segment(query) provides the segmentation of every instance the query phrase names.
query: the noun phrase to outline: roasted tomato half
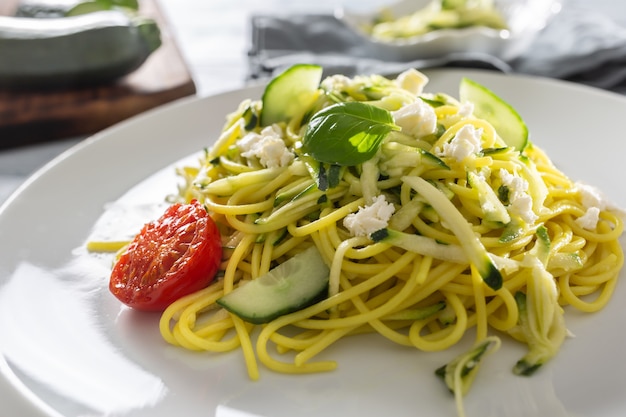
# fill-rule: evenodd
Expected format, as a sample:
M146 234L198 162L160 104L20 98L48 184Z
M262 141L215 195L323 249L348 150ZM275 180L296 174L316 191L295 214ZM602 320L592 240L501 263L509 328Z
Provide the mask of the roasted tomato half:
M195 200L189 204L177 204L170 206L158 220L146 224L130 244L114 266L111 274L109 286L111 292L123 303L138 310L155 311L162 311L170 304L181 297L206 287L214 278L221 262L222 252L221 241L218 228L203 206Z

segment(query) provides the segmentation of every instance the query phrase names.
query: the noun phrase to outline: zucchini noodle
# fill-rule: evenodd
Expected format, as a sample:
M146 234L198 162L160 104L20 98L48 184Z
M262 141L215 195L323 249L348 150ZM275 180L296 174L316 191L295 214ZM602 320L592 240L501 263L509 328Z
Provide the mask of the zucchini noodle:
M379 76L329 77L323 81L311 104L287 121L266 128L258 125L262 101L245 100L228 118L219 140L201 157L198 165L179 168L178 173L185 181L171 201L186 202L196 199L204 203L221 230L225 249L221 275L211 286L173 302L162 315L159 329L167 342L187 349L218 352L241 349L251 379L259 378L258 365L283 373L307 373L334 370L338 365L323 352L346 337L373 332L397 344L423 351L441 351L457 345L474 328L476 344L495 334L509 336L531 347L535 338L547 337L558 348L563 340L552 337L567 333L562 320L565 305L584 312L600 311L611 299L624 258L618 239L624 229L620 211L600 200L593 204L588 203L589 187L575 182L558 170L540 148L531 142L521 151L507 145L489 122L475 116L471 103L462 103L447 94L422 92L425 77L412 69L391 80ZM402 128L388 133L374 158L361 164L341 168L335 185L324 188L318 184L319 166L300 151L304 133L312 115L336 102L359 101L388 110ZM314 304L261 325L249 324L218 306L215 301L314 244L330 269L329 296ZM406 179L419 177L440 191L466 221L503 276L501 289L489 287L469 260L467 249L445 220L450 214L438 211ZM386 227L407 235L423 237L440 248L434 253L403 247L392 240L374 241L368 234L356 236L346 225L346 218L373 204L380 195L395 209ZM287 164L267 167L257 155L245 154L240 145L249 134L280 136L293 158ZM400 109L418 106L432 116L434 129L423 132L401 120ZM455 139L469 134L479 141L479 148L459 157ZM424 115L410 123L423 123Z

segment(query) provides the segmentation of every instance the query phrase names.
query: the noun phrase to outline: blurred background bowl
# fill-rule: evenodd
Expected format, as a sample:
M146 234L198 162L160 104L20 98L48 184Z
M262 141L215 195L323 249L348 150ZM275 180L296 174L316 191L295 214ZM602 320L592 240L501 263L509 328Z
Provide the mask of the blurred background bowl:
M371 36L370 29L384 11L386 17L391 16L395 19L415 13L431 4L431 0L402 0L380 9L366 10L342 7L335 10L335 16L361 36L365 45L375 57L403 61L418 59L439 57L452 54L485 54L507 61L513 60L527 50L535 37L561 9L562 0L494 0L494 6L506 23L507 29L495 29L483 26L473 26L454 29L437 29L421 35L387 40L378 39Z

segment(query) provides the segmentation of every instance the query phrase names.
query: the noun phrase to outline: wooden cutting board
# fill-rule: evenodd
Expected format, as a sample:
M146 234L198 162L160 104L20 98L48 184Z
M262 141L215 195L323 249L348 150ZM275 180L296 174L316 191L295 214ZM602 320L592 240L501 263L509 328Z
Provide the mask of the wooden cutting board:
M195 94L196 90L195 84L175 42L166 20L159 8L156 0L141 0L140 5L140 12L155 19L161 28L162 44L139 69L112 84L63 90L45 91L25 91L19 92L0 89L0 148L13 147L40 142L91 134L136 114L182 97ZM19 0L0 0L0 14L13 15Z

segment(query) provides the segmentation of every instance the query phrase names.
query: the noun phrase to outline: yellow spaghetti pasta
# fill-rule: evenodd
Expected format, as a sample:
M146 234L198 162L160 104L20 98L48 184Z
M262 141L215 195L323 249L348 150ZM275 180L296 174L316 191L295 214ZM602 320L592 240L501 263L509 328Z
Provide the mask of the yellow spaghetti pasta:
M612 295L624 258L618 239L624 229L620 213L595 196L592 188L574 182L560 172L538 146L530 143L522 150L509 147L489 121L475 117L471 103L462 103L448 95L417 92L407 79L422 80L424 76L411 69L394 80L376 76L349 78L334 76L323 81L309 107L288 120L262 127L256 120L263 110L261 101L246 100L229 118L221 136L200 161L200 166L179 169L183 183L177 201L201 200L219 225L224 241L234 242L223 265L223 274L212 286L173 303L163 315L159 325L165 341L188 349L219 351L241 348L252 380L259 377L257 362L274 371L289 373L327 372L338 365L330 359L314 359L345 337L372 331L398 344L423 351L445 350L457 344L474 328L476 341L492 340L493 334L506 335L529 345L529 353L515 368L521 373L530 373L557 352L565 334L563 306L591 313L604 307ZM328 295L319 302L255 326L216 305L216 301L313 245L317 248L330 271ZM360 102L389 111L397 128L386 136L375 156L362 163L339 167L316 161L302 151L303 138L312 115L338 102ZM282 141L284 163L267 163L268 155L251 151L246 143L265 140ZM501 286L488 283L471 248L483 249L501 276ZM385 223L363 233L357 230L373 220ZM394 210L386 219L378 218L381 206ZM429 199L425 186L434 189L438 199ZM387 230L386 238L374 238L374 231ZM535 345L550 346L548 351L537 352Z

